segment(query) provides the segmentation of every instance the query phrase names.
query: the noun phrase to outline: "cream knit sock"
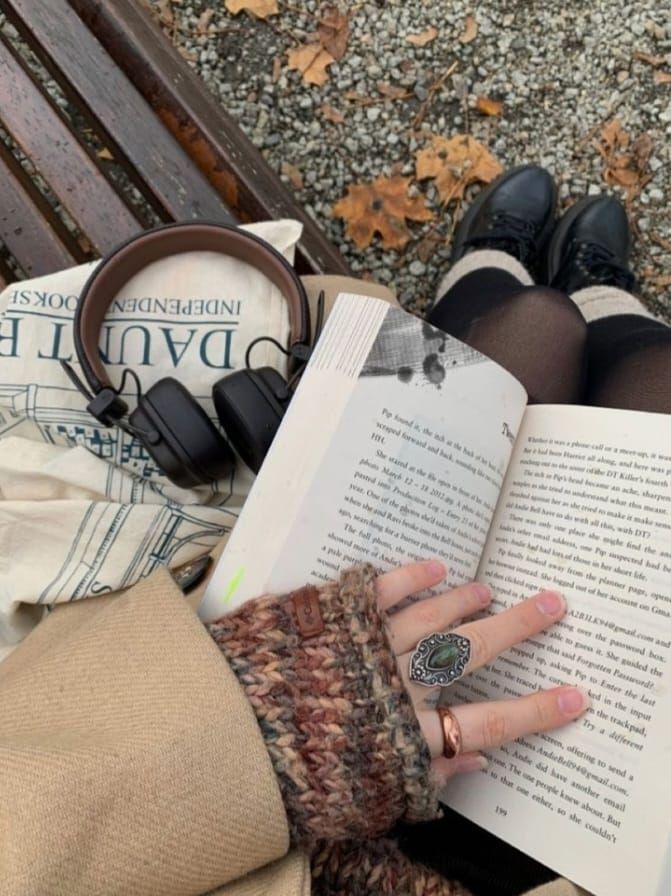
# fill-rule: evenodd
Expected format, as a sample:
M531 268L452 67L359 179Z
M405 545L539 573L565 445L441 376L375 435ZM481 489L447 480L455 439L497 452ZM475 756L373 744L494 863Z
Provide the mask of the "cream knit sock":
M627 314L632 314L646 317L654 320L658 319L635 297L624 290L610 286L592 286L579 290L571 295L571 299L579 308L587 323L604 317Z
M524 266L510 254L497 250L483 249L470 252L463 256L447 273L440 282L436 297L437 301L464 276L482 268L498 268L510 274L519 280L521 286L533 286L533 280Z

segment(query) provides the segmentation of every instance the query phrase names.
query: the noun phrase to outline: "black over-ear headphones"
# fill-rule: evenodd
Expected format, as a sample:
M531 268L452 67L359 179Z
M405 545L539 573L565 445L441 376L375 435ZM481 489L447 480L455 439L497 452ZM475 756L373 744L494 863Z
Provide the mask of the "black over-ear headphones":
M260 337L249 346L246 357L247 369L233 372L213 385L213 399L218 417L236 451L254 472L258 472L291 398L292 387L310 355L310 316L306 293L299 278L283 256L263 240L237 228L217 224L187 223L167 225L141 234L117 248L100 263L83 288L74 317L74 342L85 383L67 362L61 362L71 380L88 399L87 410L105 426L118 426L138 438L151 456L172 482L183 488L213 482L230 474L235 459L232 449L188 390L174 378L162 378L143 395L136 373L126 369L119 389L114 388L105 370L98 349L101 328L109 305L124 285L146 266L165 257L191 251L212 251L234 257L261 271L279 290L289 303L290 345L288 350L271 340L290 357L290 367L294 375L288 383L275 368L249 369L249 351L257 341L271 337ZM128 406L121 396L127 375L134 377L138 390L138 405L128 417Z

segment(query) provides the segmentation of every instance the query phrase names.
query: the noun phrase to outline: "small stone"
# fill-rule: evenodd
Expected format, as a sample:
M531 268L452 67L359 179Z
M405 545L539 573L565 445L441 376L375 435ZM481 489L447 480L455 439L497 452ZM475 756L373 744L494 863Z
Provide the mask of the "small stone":
M410 263L408 270L411 275L419 277L426 273L426 265L419 260L415 260Z
M664 194L662 190L656 187L648 190L648 195L651 201L656 202L662 202L664 199Z
M371 106L367 109L366 116L369 122L376 122L380 116L381 110L379 106Z
M421 86L422 85L418 85L414 87L414 94L417 99L421 102L425 101L428 97L428 92L425 87Z
M451 642L446 644L442 644L434 648L429 654L426 661L427 667L432 670L447 670L453 667L460 660L460 652L458 647Z

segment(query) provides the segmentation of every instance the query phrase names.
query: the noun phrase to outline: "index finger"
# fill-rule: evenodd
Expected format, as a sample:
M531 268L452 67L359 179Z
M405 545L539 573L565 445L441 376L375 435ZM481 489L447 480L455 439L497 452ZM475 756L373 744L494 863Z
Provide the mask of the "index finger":
M443 563L437 560L429 560L418 562L410 563L378 576L376 580L376 586L379 607L384 610L388 609L406 597L437 585L446 577L446 569Z

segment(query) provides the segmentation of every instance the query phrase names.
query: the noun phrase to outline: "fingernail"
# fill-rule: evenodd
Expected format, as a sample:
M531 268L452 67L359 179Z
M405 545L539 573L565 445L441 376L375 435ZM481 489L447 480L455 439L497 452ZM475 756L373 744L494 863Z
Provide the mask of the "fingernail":
M555 592L544 592L541 596L537 598L536 603L539 610L544 614L550 616L555 616L566 610L566 601L562 594Z
M483 583L476 583L474 587L475 594L483 606L486 606L491 601L493 594L492 589L490 586Z
M442 562L436 560L432 560L427 562L427 569L429 573L433 576L444 578L446 574L446 568Z
M459 757L457 771L459 773L466 773L478 771L483 771L487 769L489 764L485 756L478 754L473 755L464 755Z
M590 706L590 701L589 694L580 688L570 688L563 691L558 697L558 705L559 709L564 715L571 716L578 714Z

